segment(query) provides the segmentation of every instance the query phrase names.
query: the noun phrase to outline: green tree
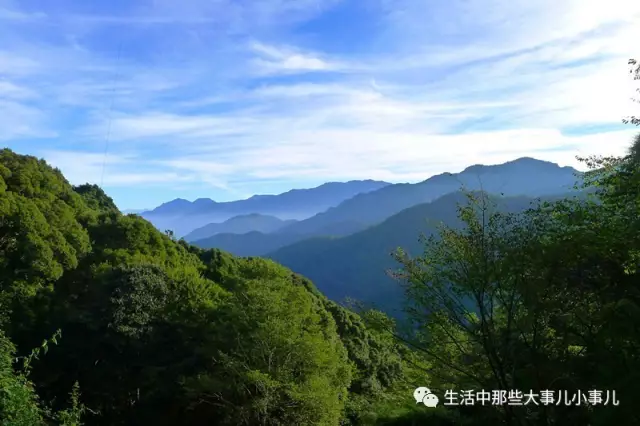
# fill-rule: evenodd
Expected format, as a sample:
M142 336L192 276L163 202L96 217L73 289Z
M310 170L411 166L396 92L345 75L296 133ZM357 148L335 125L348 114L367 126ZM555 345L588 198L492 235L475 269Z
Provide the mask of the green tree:
M303 286L292 285L290 272L274 263L260 259L248 259L240 264L238 277L226 280L226 287L233 292L230 302L219 310L218 336L205 350L212 356L208 371L190 380L187 385L194 397L192 424L209 424L212 418L220 419L222 424L253 425L337 425L341 419L351 377L351 368L343 345L338 336L333 318Z
M0 291L32 296L37 289L47 285L59 278L65 270L74 268L78 263L78 258L89 251L90 247L88 235L76 218L86 209L80 197L74 192L59 171L51 169L46 163L33 157L16 155L7 149L0 151L0 236Z
M637 138L628 155L621 158L591 158L585 160L592 169L585 177L584 189L591 191L592 197L538 204L523 214L502 214L491 209L484 196L470 195L470 203L460 208L460 216L466 226L462 229L443 228L438 236L426 240L424 255L412 259L400 250L397 257L402 267L396 276L405 282L409 304L408 311L414 326L408 339L434 363L429 368L431 376L456 389L506 389L586 392L591 389L616 390L619 398L631 399L638 379L638 324L640 309L640 294L636 288L640 233L638 184L640 165L634 154ZM632 407L586 407L544 406L486 408L475 418L494 423L496 414L506 423L516 425L561 423L603 425L615 421L635 422L639 420Z
M95 211L105 213L120 213L112 198L105 194L103 190L98 185L92 184L84 184L82 185L76 186L72 189L81 196L88 207Z
M635 59L630 59L629 62L630 69L630 73L635 81L640 80L640 63ZM637 126L640 125L640 118L632 115L623 119L623 122L626 124L630 123ZM640 102L638 99L632 99L636 102ZM640 93L640 89L636 89L637 92Z
M35 426L42 425L44 420L38 398L33 385L25 376L14 371L14 367L15 347L0 329L0 423L4 426Z
M213 311L224 296L222 289L211 282L200 277L197 270L168 270L155 264L133 264L113 267L104 265L88 275L79 270L61 285L54 301L55 308L47 318L47 323L61 327L65 332L65 343L33 372L37 382L45 385L44 397L52 401L64 388L68 389L77 380L83 388L83 404L100 414L91 424L175 424L183 415L187 404L180 381L182 377L198 370L198 365L204 361L196 355L203 339L207 339L214 319Z
M390 381L397 366L385 343L368 333L357 317L328 302L310 282L271 262L258 259L238 259L216 250L203 251L163 234L140 217L120 215L110 199L98 188L87 184L73 189L60 174L42 162L5 151L2 190L16 204L38 209L18 216L26 223L4 220L19 237L26 234L35 240L49 233L71 237L56 242L73 247L79 241L87 244L74 252L74 259L43 277L30 270L25 283L32 287L28 297L16 298L13 286L4 286L0 294L11 299L15 309L3 322L23 356L26 349L38 345L39 338L61 328L65 336L64 343L31 366L28 383L37 383L38 397L29 386L25 397L50 402L52 410L33 411L47 420L71 426L85 422L91 425L178 424L279 424L338 425L344 416L354 364L349 358L362 361L357 373L363 388L376 389ZM346 350L343 342L354 342L352 334L339 335L335 318L348 318L365 340L358 353ZM17 257L6 259L3 281L9 283L15 267L21 267L23 247L9 246ZM45 259L55 259L55 244L49 252L35 253ZM34 216L41 228L29 232L28 221ZM28 398L19 404L11 401L12 407L29 407ZM60 398L71 389L70 402ZM70 231L77 231L83 237L74 239ZM14 177L19 173L30 175L28 179ZM58 210L50 206L63 202Z
M71 393L71 406L57 412L52 412L46 405L42 403L35 390L35 386L28 376L31 370L31 363L39 358L42 353L46 353L49 343L57 343L56 338L60 335L59 331L50 339L44 341L40 347L34 349L27 357L15 358L15 347L6 336L0 329L0 423L4 426L44 426L52 421L59 426L82 426L82 419L86 409L79 399L79 388L76 382ZM22 361L22 368L19 369L18 361Z

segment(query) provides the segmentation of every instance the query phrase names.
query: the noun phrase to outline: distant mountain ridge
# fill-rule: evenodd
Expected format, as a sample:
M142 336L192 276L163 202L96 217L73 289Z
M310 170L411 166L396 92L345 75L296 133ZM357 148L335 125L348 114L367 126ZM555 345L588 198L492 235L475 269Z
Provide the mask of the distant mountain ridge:
M343 182L329 182L314 188L306 189L294 189L278 195L264 195L254 196L244 200L225 202L217 202L203 197L192 202L182 199L177 199L163 204L155 209L141 213L141 216L148 220L159 229L164 230L170 229L174 231L175 235L181 237L198 228L211 223L219 223L227 220L235 216L257 213L276 217L282 220L303 219L314 215L339 204L343 201L359 194L377 190L391 184L387 182L368 180Z
M255 231L268 234L297 221L289 220L283 221L276 217L254 213L252 214L235 216L221 223L212 223L196 229L191 232L184 237L186 241L190 242L207 238L219 234L227 233L232 234L243 234Z
M473 165L458 173L445 173L433 176L422 182L411 184L396 184L387 186L376 191L357 195L335 207L286 228L287 232L302 234L316 234L318 230L331 223L351 221L356 218L361 223L373 225L409 207L431 201L448 193L458 191L463 187L468 190L483 190L490 193L511 196L536 196L556 194L569 191L579 178L580 172L570 167L561 167L551 162L526 157L497 165Z
M126 209L121 211L124 214L141 214L151 209Z
M205 248L219 248L240 256L262 256L268 253L267 249L274 251L289 244L309 238L323 236L344 236L356 233L378 224L405 209L431 202L447 194L458 192L462 188L473 191L481 190L491 194L513 197L523 196L528 197L550 196L570 192L580 178L581 173L570 167L561 167L554 163L526 157L497 165L475 165L468 167L459 173L445 173L433 176L422 182L411 184L406 183L389 185L374 191L359 194L325 211L307 219L296 222L269 234L253 233L249 236L217 235L193 243Z
M276 232L269 234L254 231L247 233L241 234L221 233L205 239L193 241L192 244L204 249L213 248L217 248L241 257L250 257L261 256L302 240L310 236L302 236L295 234L280 233Z

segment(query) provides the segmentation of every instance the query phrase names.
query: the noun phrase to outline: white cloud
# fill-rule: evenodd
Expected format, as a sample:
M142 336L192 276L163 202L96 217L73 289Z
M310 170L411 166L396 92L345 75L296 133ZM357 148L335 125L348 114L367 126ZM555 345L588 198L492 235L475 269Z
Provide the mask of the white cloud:
M294 84L264 85L254 90L251 94L253 96L281 99L308 97L321 97L334 96L345 97L357 95L362 91L345 84L330 84L308 83L302 83L300 84Z
M252 60L259 73L285 73L308 72L333 71L337 71L347 68L344 64L329 61L320 57L316 54L312 53L301 52L288 47L276 47L256 42L250 43L250 48L261 57Z
M27 99L37 97L36 93L29 88L20 86L9 81L0 80L0 99L4 98L5 99Z
M5 75L10 75L30 73L39 68L39 64L38 61L15 54L14 53L0 50L0 74Z
M283 28L317 16L342 0L266 0L258 2L251 0L186 0L178 3L172 0L151 0L119 4L120 10L114 10L110 13L88 14L85 8L76 9L73 4L67 4L68 9L54 8L49 12L27 12L20 10L18 2L4 0L5 6L0 5L0 20L16 24L53 24L76 28L85 28L97 26L128 26L143 27L198 26L207 27L219 33L242 34L262 29ZM42 8L47 9L44 3Z
M42 18L46 16L45 14L41 13L31 13L25 12L18 10L14 1L3 0L3 4L0 4L0 20L19 22L28 22Z
M589 1L575 0L538 0L534 2L523 0L455 0L445 3L417 0L385 0L387 11L388 34L412 46L453 46L462 44L462 55L473 52L477 47L489 48L489 55L536 47L544 44L578 36L587 32L622 23L632 24L637 22L640 11L640 5L634 0ZM477 51L475 56L485 54Z
M608 131L640 105L628 102L633 90L625 65L640 39L640 2L615 0L607 2L474 0L466 1L378 0L366 4L373 9L380 4L385 13L372 34L356 34L363 46L346 46L351 54L340 54L341 47L306 42L317 38L296 32L296 24L318 16L338 1L270 0L261 3L225 0L176 2L163 0L131 6L130 14L81 15L73 11L57 15L45 13L27 14L14 6L0 14L0 78L0 138L49 148L45 157L62 168L74 183L88 181L113 185L190 185L199 182L231 192L243 182L274 179L291 181L292 188L299 179L331 180L369 178L397 181L424 179L433 173L460 170L472 163L497 163L526 155L576 166L574 154L623 153L632 131ZM592 125L606 129L591 135L567 136ZM117 59L115 45L120 36L126 41L123 58ZM109 151L103 177L103 151L109 133ZM68 151L82 144L85 151ZM44 143L34 138L51 137Z
M170 170L161 171L144 171L143 159L132 155L125 156L106 153L91 153L79 151L44 150L39 153L53 166L59 168L70 182L75 185L87 183L102 184L109 187L137 185L156 185L177 184L183 182L194 182L194 176ZM130 170L141 170L137 173Z
M216 144L214 139L207 143L208 138L182 139L171 148L175 158L161 162L162 166L180 173L191 173L199 181L230 190L236 181L263 179L284 179L293 181L301 179L379 179L395 181L413 181L426 179L430 174L462 169L470 164L485 163L494 164L525 156L530 156L580 168L575 155L607 154L618 155L623 153L632 138L633 129L582 136L565 136L555 129L525 128L507 131L489 131L455 135L447 134L430 134L420 129L396 130L384 130L384 126L372 121L357 128L342 127L326 128L319 127L288 129L270 133L262 131L258 128L247 128L244 137L233 140L234 144L222 146ZM153 162L139 159L140 165L148 166ZM229 139L221 143L230 144ZM255 138L261 138L257 144Z
M516 131L506 131L475 133L460 135L432 135L426 136L410 133L393 133L337 131L299 135L287 145L253 151L239 158L239 163L254 171L254 175L265 178L307 176L318 178L328 175L345 179L366 178L400 180L410 180L423 179L434 173L461 169L471 164L504 162L519 157L528 156L560 162L564 165L579 165L573 158L576 154L622 153L630 140L630 131L616 132L595 136L567 137L554 130L521 129ZM553 151L560 146L569 148L565 151Z
M0 97L0 129L0 141L21 140L27 138L52 138L56 136L56 132L48 125L46 117L41 110L12 100L3 100Z
M258 118L235 116L231 119L223 117L209 116L177 115L157 112L140 115L114 117L111 122L111 133L114 139L127 140L138 140L152 138L158 142L163 142L162 137L169 137L172 145L180 145L183 140L189 140L198 139L202 141L208 138L230 136L247 133L247 131L263 124L259 122ZM98 126L99 130L105 127Z

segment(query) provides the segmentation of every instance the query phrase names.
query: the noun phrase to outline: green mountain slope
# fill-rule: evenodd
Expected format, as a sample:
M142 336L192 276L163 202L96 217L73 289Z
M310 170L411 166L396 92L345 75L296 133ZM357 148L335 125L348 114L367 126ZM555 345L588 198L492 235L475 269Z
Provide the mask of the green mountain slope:
M640 297L635 285L638 281L638 188L640 165L635 158L595 160L611 166L592 174L599 202L564 202L533 210L515 220L490 215L490 226L484 226L466 209L459 220L455 206L466 198L454 192L429 203L409 208L378 225L345 238L308 240L280 250L274 257L285 256L319 277L319 285L336 299L348 294L393 309L400 300L397 288L378 281L388 260L386 252L403 245L414 255L421 251L415 235L447 222L452 228L430 248L427 259L404 259L414 327L403 329L381 311L350 311L327 298L311 281L266 258L238 258L219 250L201 249L162 233L139 215L123 216L98 186L71 187L62 174L36 158L18 155L6 149L0 151L0 425L20 426L255 425L484 425L507 424L504 411L494 406L448 406L428 409L411 398L415 384L427 384L439 397L447 389L498 389L506 383L508 388L567 390L572 394L597 384L603 389L615 389L620 406L558 406L532 405L530 411L518 411L518 424L547 424L636 424L634 406L624 403L634 397L640 369L638 329ZM530 205L530 197L492 197L500 211L519 212Z
M392 396L408 371L394 342L381 332L367 326L362 318L325 298L310 281L267 259L241 259L217 250L203 250L166 236L138 215L123 216L100 187L88 185L72 188L61 173L34 157L18 155L7 149L0 151L0 424L23 426L132 425L190 425L319 424L326 425L353 424L366 411L376 410L376 403Z

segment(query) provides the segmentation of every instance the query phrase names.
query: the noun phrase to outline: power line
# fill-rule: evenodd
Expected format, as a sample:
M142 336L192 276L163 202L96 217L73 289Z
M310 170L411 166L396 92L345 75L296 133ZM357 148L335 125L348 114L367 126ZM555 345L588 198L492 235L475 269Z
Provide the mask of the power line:
M115 74L111 90L111 97L110 104L109 108L107 112L107 130L105 140L105 147L102 167L101 174L100 187L103 188L104 175L106 166L106 162L109 148L112 124L112 116L113 108L115 101L115 96L116 84L119 77L119 68L122 46L122 42L120 42L118 48L116 60L116 74Z

